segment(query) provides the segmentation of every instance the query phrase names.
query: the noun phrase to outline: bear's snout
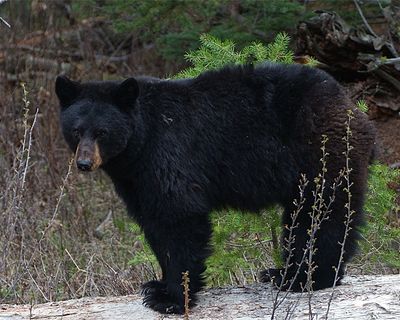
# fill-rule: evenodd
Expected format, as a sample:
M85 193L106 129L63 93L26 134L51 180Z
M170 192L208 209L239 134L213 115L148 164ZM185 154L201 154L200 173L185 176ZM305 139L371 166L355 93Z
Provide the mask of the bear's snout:
M78 169L82 171L90 171L92 167L92 162L89 160L77 160L76 163Z
M75 158L76 165L79 170L84 171L92 171L98 168L102 163L102 159L100 153L99 147L96 141L86 140L82 140L79 144L76 151Z

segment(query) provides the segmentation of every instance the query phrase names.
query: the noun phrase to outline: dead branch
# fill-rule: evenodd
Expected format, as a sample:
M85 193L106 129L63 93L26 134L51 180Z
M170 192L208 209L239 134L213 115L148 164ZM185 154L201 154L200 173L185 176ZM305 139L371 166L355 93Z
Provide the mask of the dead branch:
M348 74L352 74L356 77L363 73L372 73L384 81L389 83L395 88L400 91L400 70L400 60L393 45L387 41L387 37L378 35L373 31L364 16L356 0L353 1L358 7L366 28L352 28L341 18L337 14L323 11L318 11L319 15L301 23L297 26L296 55L303 56L309 55L321 62L321 65L334 72L344 72Z

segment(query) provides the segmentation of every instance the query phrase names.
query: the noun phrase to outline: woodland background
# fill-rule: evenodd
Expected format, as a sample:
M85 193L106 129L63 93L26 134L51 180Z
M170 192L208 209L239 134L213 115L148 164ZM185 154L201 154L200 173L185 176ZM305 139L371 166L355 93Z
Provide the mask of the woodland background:
M349 267L350 274L377 274L400 273L400 183L399 179L400 155L400 62L400 2L396 0L350 1L346 0L304 1L276 0L266 1L244 0L181 1L99 0L73 1L67 0L22 0L0 2L0 148L0 303L35 303L87 296L128 294L134 292L143 281L154 278L160 271L137 226L127 218L123 204L118 200L107 177L100 172L89 175L78 173L69 160L73 157L60 135L58 106L54 92L54 79L60 73L79 80L116 79L141 74L168 78L196 64L196 58L208 51L210 60L220 61L223 54L242 51L255 41L264 46L274 42L284 58L289 55L298 63L310 63L329 72L340 81L354 102L362 100L368 107L368 114L378 128L380 148L379 163L371 167L370 191L366 207L369 223L365 229L361 252ZM268 208L268 213L259 218L248 214L226 213L214 214L214 240L215 254L208 262L209 286L255 282L257 270L279 263L279 208ZM200 38L204 33L222 40L231 40L235 45L209 38ZM278 33L285 31L291 38L276 38Z

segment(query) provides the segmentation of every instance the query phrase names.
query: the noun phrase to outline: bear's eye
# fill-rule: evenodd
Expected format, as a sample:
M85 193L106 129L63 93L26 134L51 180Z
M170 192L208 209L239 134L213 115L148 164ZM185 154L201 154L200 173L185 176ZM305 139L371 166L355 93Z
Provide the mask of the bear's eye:
M74 128L76 129L73 129L72 133L75 138L79 139L81 137L81 133L79 129L78 128Z
M107 134L107 130L102 129L98 129L95 134L97 138L101 138L106 136Z

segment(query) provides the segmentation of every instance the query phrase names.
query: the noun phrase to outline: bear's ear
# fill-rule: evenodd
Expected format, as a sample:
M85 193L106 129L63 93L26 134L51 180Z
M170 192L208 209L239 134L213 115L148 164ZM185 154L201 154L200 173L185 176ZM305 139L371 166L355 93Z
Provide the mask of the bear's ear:
M122 108L126 110L128 110L134 106L137 98L139 94L139 86L135 78L128 78L120 84L118 86L115 90L114 93L114 100L117 105Z
M56 79L55 87L55 91L59 99L61 107L65 108L72 104L72 103L78 96L80 92L81 88L80 84L78 82L72 81L66 77L64 76L58 76Z

